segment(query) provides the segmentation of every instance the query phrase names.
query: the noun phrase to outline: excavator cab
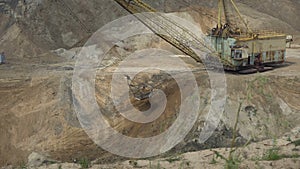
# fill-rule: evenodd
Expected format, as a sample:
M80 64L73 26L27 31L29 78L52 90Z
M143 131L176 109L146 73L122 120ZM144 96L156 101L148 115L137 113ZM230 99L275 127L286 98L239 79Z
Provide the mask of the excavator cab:
M233 47L231 50L231 58L237 60L249 59L248 58L248 48L244 47Z
M231 48L231 58L235 66L240 67L249 66L250 62L248 61L251 60L250 55L249 57L248 52L249 48L247 47L235 46Z

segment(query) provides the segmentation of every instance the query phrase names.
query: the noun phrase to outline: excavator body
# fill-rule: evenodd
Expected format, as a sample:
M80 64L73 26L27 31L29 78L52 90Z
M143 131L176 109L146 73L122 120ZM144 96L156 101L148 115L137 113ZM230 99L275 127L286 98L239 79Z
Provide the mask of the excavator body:
M266 65L280 64L285 62L286 54L286 37L288 36L282 33L278 33L271 31L267 31L253 32L249 27L246 22L242 17L238 8L234 1L235 0L219 0L218 3L219 12L218 17L218 25L212 29L208 36L215 51L216 50L219 56L229 62L234 66L230 67L224 67L228 70L241 71L253 68L263 72ZM228 18L229 12L228 7L231 3L235 11L235 15L239 17L242 22L245 26L245 30L244 32L238 27L232 27L232 21ZM222 27L222 13L224 13L224 19L226 23Z
M262 68L267 65L280 64L285 62L286 56L286 35L280 35L282 36L276 35L278 36L259 37L254 39L250 38L225 37L209 36L211 43L214 48L218 53L219 57L221 57L229 62L235 66L227 67L223 66L227 70L239 71L251 68L251 67L256 68L263 70Z

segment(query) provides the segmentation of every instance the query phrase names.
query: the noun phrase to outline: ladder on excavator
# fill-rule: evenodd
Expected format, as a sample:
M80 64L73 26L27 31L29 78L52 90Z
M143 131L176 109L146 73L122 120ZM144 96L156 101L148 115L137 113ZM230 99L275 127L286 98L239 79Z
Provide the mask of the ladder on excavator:
M134 14L140 13L137 15L135 15L137 18L139 20L157 35L164 39L169 43L177 48L198 62L202 62L201 58L195 53L193 49L195 49L208 53L210 57L217 58L221 61L224 67L233 67L232 63L225 59L220 57L210 45L210 44L203 39L198 37L188 29L180 25L171 19L159 13L153 8L141 0L115 0L118 4L131 13Z

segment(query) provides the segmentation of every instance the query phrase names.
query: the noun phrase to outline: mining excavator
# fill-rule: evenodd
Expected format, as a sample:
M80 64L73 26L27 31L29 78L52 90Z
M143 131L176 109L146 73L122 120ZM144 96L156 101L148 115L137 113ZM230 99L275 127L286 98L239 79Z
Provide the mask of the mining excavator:
M251 30L247 23L243 18L234 0L218 0L218 21L217 26L208 32L206 40L195 35L189 30L164 15L157 12L155 17L151 17L148 13L155 13L157 10L141 0L114 0L120 5L132 14L140 14L135 16L145 25L156 34L198 62L202 62L201 58L195 53L193 49L198 49L204 52L210 53L210 57L216 57L221 61L225 70L235 71L241 73L250 73L260 71L265 71L272 68L267 66L277 64L285 63L286 47L286 35L282 33L278 33L271 31L265 31L255 32ZM245 28L234 27L232 21L229 17L230 13L234 13L233 16L238 18L243 24ZM225 24L221 23L225 20ZM164 31L164 35L160 33ZM229 10L229 5L232 10Z

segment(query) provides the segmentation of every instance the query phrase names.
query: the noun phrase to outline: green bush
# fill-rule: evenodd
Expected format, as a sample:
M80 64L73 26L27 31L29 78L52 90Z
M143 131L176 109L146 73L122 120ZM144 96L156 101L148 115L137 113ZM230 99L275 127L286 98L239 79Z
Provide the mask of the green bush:
M90 167L90 161L88 159L84 158L82 159L81 160L80 158L79 163L82 169L86 169Z

